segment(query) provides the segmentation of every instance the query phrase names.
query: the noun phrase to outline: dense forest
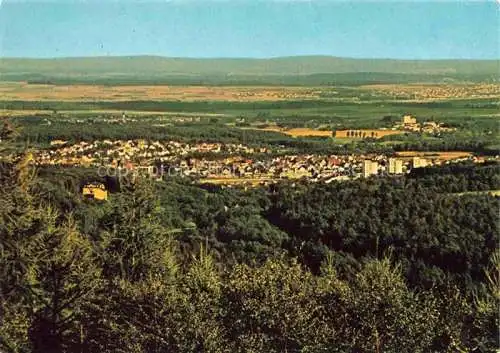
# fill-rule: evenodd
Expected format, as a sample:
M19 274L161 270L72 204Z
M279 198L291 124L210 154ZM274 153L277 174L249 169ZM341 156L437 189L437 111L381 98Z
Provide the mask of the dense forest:
M153 185L160 209L159 218L163 227L176 230L176 238L189 254L201 241L209 246L216 260L222 262L242 261L259 263L271 256L286 254L296 257L314 273L319 273L321 265L332 250L336 253L336 259L344 272L349 272L362 259L390 256L400 264L409 284L423 288L451 281L466 290L475 290L484 280L483 270L497 245L498 230L497 221L498 199L483 191L500 189L499 165L495 163L478 166L467 164L416 169L408 177L364 179L335 183L282 182L266 188L244 189L222 188L209 185L197 186L184 179L173 178ZM101 213L109 211L108 207L124 204L132 185L122 178L121 183L110 177L101 179L114 194L111 202L102 206L81 202L78 195L82 183L95 179L95 170L45 168L38 171L37 192L46 197L64 213L71 212L80 220L84 231L97 237L102 230Z
M29 152L0 165L0 269L0 350L11 352L492 352L498 347L498 320L500 256L498 252L498 198L482 192L499 188L498 164L449 166L445 168L424 168L404 177L366 179L332 184L282 183L267 188L245 189L193 185L187 180L170 179L162 182L103 179L112 193L105 203L80 198L80 186L95 177L95 170L54 168L32 170Z

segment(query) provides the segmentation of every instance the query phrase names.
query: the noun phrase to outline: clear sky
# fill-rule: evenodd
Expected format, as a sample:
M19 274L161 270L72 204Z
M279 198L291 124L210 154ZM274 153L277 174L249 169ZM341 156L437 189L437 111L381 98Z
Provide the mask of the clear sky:
M414 0L398 1L262 0L166 0L162 1L142 0L70 0L66 1L14 0L0 0L0 55L6 57L57 57L111 55L157 55L175 57L267 57L305 55L329 55L345 57L422 59L439 58L500 58L499 24L500 4L494 1L424 1Z

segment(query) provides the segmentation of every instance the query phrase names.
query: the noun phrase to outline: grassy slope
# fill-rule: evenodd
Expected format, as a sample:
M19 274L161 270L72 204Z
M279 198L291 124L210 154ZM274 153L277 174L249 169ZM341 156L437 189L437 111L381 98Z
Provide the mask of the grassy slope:
M121 81L160 82L164 80L182 83L205 83L223 84L227 83L284 84L323 84L343 82L415 82L429 80L459 79L470 80L493 80L500 71L500 60L429 60L353 59L323 56L289 57L266 59L205 59L171 58L147 56L135 57L105 57L42 59L0 58L0 78L4 80L66 80L79 82L107 80L115 84Z

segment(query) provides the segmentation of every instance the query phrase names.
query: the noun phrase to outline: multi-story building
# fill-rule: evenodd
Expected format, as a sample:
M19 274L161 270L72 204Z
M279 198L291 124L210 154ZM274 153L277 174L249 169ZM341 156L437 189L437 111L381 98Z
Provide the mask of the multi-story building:
M363 176L366 178L372 175L374 175L378 174L378 162L375 162L371 160L364 160L363 163L363 170L362 168Z
M403 172L403 162L401 159L393 158L389 158L388 163L388 173L391 174L402 174Z
M101 183L95 183L91 184L88 184L83 187L82 192L83 196L86 198L98 200L107 200L108 196L108 194L105 186Z

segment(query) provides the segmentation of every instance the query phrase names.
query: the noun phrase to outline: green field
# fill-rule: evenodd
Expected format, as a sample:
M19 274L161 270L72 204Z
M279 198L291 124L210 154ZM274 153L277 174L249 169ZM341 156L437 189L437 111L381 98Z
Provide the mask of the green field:
M498 144L499 90L495 82L500 61L439 60L431 61L367 60L326 57L302 57L267 59L179 59L152 57L108 57L103 58L35 59L0 59L0 78L5 81L25 80L56 85L41 85L18 82L2 82L0 87L5 94L0 99L0 109L6 116L15 115L12 120L21 130L18 140L42 145L56 138L72 140L90 140L108 138L174 139L188 141L242 142L253 145L282 146L298 152L325 153L344 151L443 150L461 150L493 153ZM284 128L307 128L327 130L390 128L406 114L415 115L420 122L435 121L457 130L438 136L415 133L386 137L378 141L341 140L328 138L295 138L274 132L241 130L242 127L272 124ZM164 85L187 84L170 89ZM123 112L129 120L120 121ZM234 86L247 81L248 86ZM144 86L125 86L138 83Z

